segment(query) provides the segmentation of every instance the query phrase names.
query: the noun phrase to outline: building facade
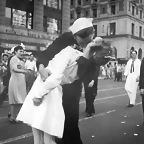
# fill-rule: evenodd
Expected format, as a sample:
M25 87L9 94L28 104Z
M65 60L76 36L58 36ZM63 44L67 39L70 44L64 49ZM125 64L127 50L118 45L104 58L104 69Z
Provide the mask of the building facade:
M70 24L71 24L75 21L74 20L80 17L92 17L94 18L94 22L95 34L104 38L111 39L112 41L112 45L116 47L117 51L117 57L119 58L128 59L130 56L130 50L134 48L138 50L138 57L141 59L144 54L144 0L71 0L71 1L71 2Z
M60 34L66 31L69 26L70 16L70 0L0 0L0 42L1 48L8 49L12 48L14 46L22 43L26 46L26 50L44 50L46 45L48 45L54 41Z

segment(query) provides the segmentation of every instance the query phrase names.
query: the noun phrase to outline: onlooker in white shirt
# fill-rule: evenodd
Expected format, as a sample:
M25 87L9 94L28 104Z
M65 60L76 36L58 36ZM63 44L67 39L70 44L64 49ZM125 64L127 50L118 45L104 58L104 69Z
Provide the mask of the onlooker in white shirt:
M32 70L36 72L37 71L36 64L36 60L35 62L34 57L31 53L30 57L31 58L27 60L25 64L25 68L28 69Z

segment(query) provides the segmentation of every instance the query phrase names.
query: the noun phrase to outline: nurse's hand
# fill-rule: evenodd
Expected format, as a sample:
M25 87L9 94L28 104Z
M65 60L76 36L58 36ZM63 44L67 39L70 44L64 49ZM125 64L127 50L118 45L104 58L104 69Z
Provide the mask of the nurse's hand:
M41 78L44 82L48 77L49 76L51 75L51 72L47 69L41 64L39 67L39 73L41 77Z
M42 98L35 98L34 96L33 101L33 102L35 106L39 106L42 102Z
M144 89L140 89L140 94L143 95L144 95Z

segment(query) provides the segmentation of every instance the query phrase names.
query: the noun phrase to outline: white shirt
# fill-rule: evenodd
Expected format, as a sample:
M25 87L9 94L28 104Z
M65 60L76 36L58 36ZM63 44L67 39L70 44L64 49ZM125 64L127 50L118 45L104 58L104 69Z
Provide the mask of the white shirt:
M32 70L37 71L36 64L37 63L33 60L34 61L27 60L25 64L25 68L28 69Z
M141 62L139 59L136 59L134 62L134 72L132 72L133 73L137 75L139 78L140 74L140 70ZM125 71L124 75L127 76L131 73L131 68L132 60L131 58L127 63L126 68L125 66Z

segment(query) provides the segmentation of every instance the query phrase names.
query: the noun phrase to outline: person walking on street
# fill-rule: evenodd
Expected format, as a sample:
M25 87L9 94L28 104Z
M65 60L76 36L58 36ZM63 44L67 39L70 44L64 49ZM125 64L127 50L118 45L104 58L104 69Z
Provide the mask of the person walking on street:
M128 107L133 107L135 104L137 89L139 81L140 71L141 62L137 57L137 51L135 50L131 52L131 59L128 61L126 66L124 76L125 74L126 78L125 89L127 93L129 98L129 102Z
M8 96L9 96L10 111L11 115L10 119L10 123L14 124L17 123L16 118L20 108L24 101L26 97L26 89L25 74L26 72L24 68L24 64L20 59L22 58L23 52L23 48L20 46L16 46L14 49L14 51L15 55L11 58L10 63L10 68L11 76L9 82Z

